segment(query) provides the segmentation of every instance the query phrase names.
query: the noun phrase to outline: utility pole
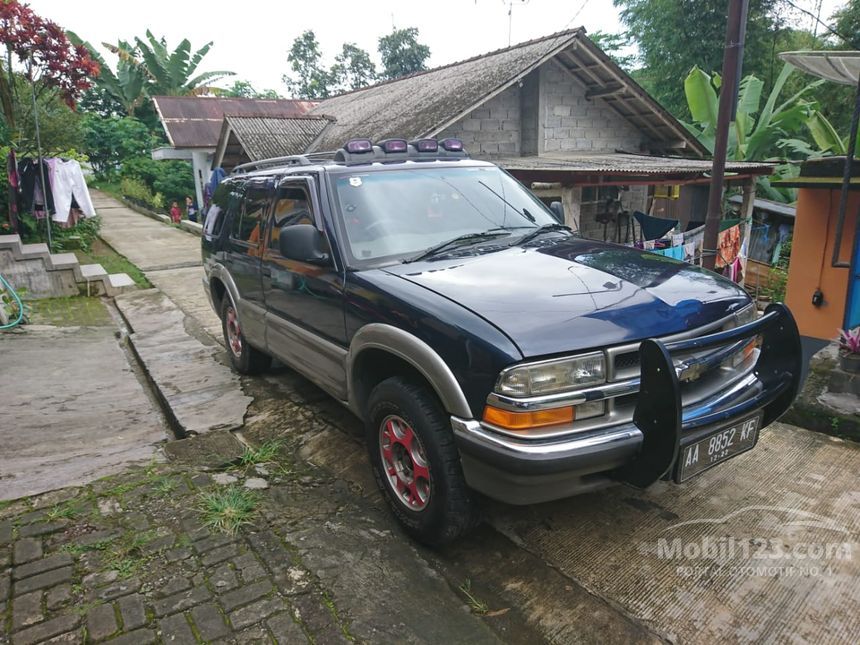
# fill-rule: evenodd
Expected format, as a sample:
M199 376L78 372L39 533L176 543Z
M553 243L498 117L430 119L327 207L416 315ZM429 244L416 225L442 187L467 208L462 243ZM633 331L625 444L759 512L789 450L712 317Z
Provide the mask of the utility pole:
M723 73L719 101L718 115L707 214L705 223L703 264L705 268L713 270L715 266L720 222L722 214L722 200L729 127L733 117L736 104L743 52L748 5L748 0L730 0L722 72Z

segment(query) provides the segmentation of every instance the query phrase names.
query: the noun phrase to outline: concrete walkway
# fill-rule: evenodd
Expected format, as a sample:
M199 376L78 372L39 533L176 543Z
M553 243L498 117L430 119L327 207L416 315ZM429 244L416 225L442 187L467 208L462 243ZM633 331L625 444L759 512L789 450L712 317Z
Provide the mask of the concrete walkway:
M0 500L14 499L91 481L126 469L130 463L148 461L156 456L156 444L167 438L167 429L131 368L115 336L115 326L92 327L47 327L27 326L14 333L0 333L0 433Z
M142 215L102 192L91 191L93 202L102 220L101 238L115 250L123 255L144 272L148 280L170 298L188 315L193 317L203 328L217 339L221 339L221 324L208 302L202 287L203 272L199 237Z

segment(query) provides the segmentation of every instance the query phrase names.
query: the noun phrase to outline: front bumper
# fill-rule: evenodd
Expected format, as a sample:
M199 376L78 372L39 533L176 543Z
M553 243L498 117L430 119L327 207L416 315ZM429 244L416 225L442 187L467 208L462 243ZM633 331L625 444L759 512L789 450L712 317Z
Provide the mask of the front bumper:
M478 421L452 417L452 425L461 456L465 477L470 486L490 497L512 504L528 504L562 498L619 481L643 488L660 479L676 478L676 463L682 448L735 421L759 411L763 412L762 428L776 420L788 409L797 394L802 364L799 336L792 316L784 305L774 303L757 321L729 330L687 340L665 343L655 339L645 341L640 345L641 383L632 422L575 434L541 440L514 437L495 432ZM752 372L706 400L684 409L681 404L680 384L670 353L706 349L758 336L762 338L761 350Z

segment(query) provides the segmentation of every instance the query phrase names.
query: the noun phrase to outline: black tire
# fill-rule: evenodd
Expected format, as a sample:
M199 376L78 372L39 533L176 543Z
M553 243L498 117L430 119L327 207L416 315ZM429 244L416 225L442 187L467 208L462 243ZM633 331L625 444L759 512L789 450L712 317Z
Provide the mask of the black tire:
M440 546L453 541L476 526L478 516L475 495L466 485L449 420L434 393L425 386L413 383L401 377L392 377L381 382L371 392L367 405L366 440L375 478L395 516L410 535L419 542L431 546ZM400 461L411 461L414 470L407 469L418 494L413 497L407 489L398 494L392 479L403 472L390 461L386 469L383 455L386 427L390 438L394 427L404 430L401 421L405 423L412 436L417 437L420 459L408 453L402 444L398 444L401 454ZM414 473L423 472L422 461L427 465L429 477L429 487L424 485L423 477ZM405 479L399 478L394 481L403 484ZM421 498L421 491L426 492L426 499ZM390 420L395 426L386 426Z
M262 373L270 367L272 359L269 355L249 345L242 333L238 319L238 315L229 296L225 295L221 304L221 313L222 331L227 351L231 364L236 371L245 375L253 375ZM235 323L235 330L227 329ZM234 342L238 339L238 343Z

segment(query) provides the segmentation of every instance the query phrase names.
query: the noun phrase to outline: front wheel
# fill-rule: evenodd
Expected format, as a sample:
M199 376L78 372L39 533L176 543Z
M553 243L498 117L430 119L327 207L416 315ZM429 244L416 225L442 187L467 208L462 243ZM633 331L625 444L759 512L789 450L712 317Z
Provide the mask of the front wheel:
M369 455L375 477L394 514L409 534L420 542L432 546L439 546L450 542L464 534L476 524L477 510L473 494L466 485L449 420L435 396L427 387L415 384L399 377L392 377L378 384L369 396L366 433Z
M222 329L232 367L240 373L247 375L259 374L269 368L271 361L270 356L248 344L242 332L237 311L230 297L225 295L222 302L221 310Z

